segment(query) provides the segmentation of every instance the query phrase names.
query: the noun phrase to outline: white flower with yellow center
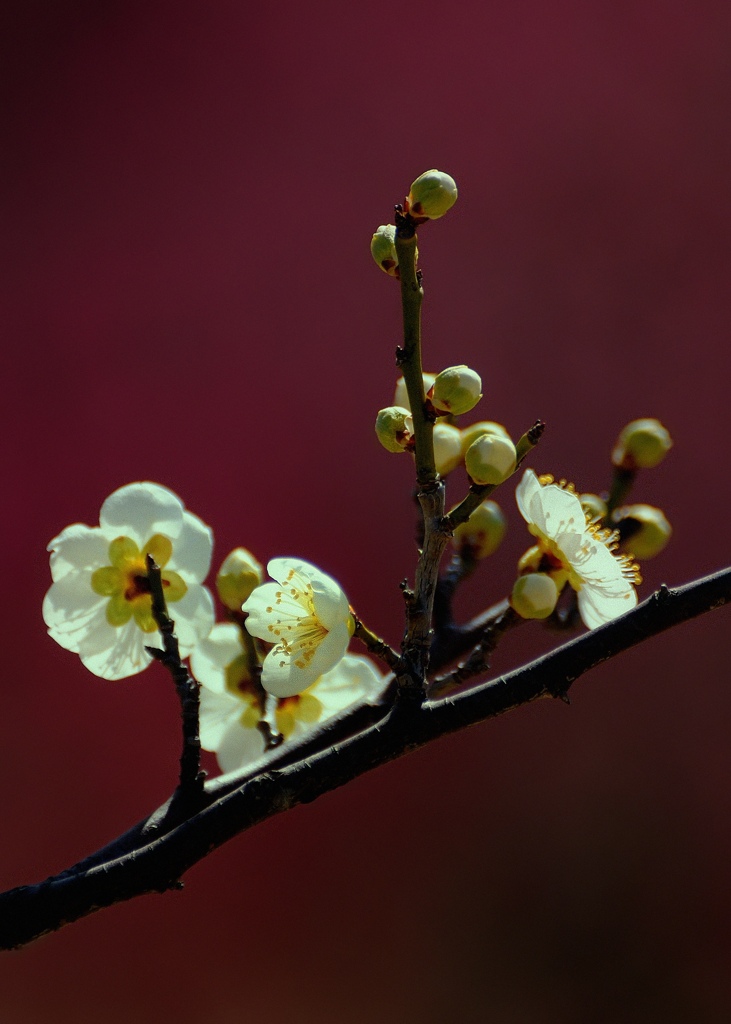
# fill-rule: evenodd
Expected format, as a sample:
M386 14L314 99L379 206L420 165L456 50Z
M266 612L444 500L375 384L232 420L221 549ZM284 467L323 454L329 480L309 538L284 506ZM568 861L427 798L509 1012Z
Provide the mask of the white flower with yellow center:
M222 772L230 772L259 759L265 752L265 739L258 726L264 714L265 693L251 678L238 627L232 624L216 624L208 638L197 647L190 658L193 674L200 683L200 735L203 748L215 752ZM303 737L328 718L357 703L375 699L384 688L385 681L367 657L346 654L335 668L323 674L305 692L277 700L274 721L279 732L288 740Z
M550 574L559 589L567 582L576 591L579 613L587 628L594 628L619 616L637 604L637 595L633 585L640 582L638 570L628 555L615 555L616 535L589 522L578 496L571 490L553 483L550 477L539 479L532 470L527 470L516 490L517 505L531 532L538 540L536 567Z
M186 511L178 496L160 485L147 482L124 486L108 497L101 508L99 528L74 523L49 543L51 573L54 582L44 598L43 615L50 635L64 648L78 654L84 664L92 673L107 679L119 679L141 672L152 660L145 646L162 647L152 615L146 556L150 553L161 570L163 588L183 656L208 635L215 619L211 594L200 584L209 572L213 540L211 531L198 517Z
M332 578L305 561L289 558L276 558L268 563L267 572L278 583L267 583L255 589L242 608L248 615L246 626L249 633L275 646L267 654L262 669L262 684L267 691L277 697L287 697L302 693L320 676L332 668L343 658L355 625L345 594Z

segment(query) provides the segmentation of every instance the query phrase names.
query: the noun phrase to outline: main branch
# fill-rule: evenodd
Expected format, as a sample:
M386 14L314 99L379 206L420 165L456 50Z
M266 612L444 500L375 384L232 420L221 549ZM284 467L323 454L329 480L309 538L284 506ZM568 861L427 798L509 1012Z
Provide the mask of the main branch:
M15 948L96 910L140 895L181 887L180 877L186 870L229 839L273 815L309 801L440 736L477 723L543 697L565 697L572 683L589 669L658 633L731 601L731 568L673 590L663 587L631 612L579 637L519 669L451 697L408 708L394 699L394 687L390 687L377 706L365 705L323 727L315 737L295 747L272 754L269 760L235 777L206 784L202 808L184 819L170 812L170 802L100 852L40 884L19 887L0 895L0 948Z

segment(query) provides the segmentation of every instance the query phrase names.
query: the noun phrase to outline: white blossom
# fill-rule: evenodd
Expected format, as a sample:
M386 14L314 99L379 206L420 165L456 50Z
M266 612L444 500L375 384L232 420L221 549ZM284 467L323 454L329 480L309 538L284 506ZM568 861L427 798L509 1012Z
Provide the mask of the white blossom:
M540 551L547 565L544 571L549 571L560 590L566 581L576 591L579 613L587 628L594 628L617 617L637 605L637 595L633 584L640 582L637 568L628 556L615 554L616 535L589 522L578 496L570 489L557 485L548 478L541 481L532 470L527 470L515 491L518 507L532 534L537 538Z
M191 657L192 672L200 683L200 735L203 748L215 752L222 772L231 772L259 759L265 752L265 738L258 726L264 714L265 694L259 685L252 679L238 627L232 624L216 624L208 638L197 647ZM374 699L383 689L385 681L367 657L346 654L336 667L321 675L304 693L277 699L273 720L285 740L297 740L329 718L356 703Z
M286 697L301 693L325 672L334 667L344 657L354 625L345 593L332 578L307 562L291 558L276 558L269 562L266 570L277 583L266 583L255 589L242 608L248 615L246 627L251 634L274 645L265 658L262 670L262 684L267 691L278 697Z
M52 584L43 601L43 616L51 636L66 649L78 654L88 670L105 679L120 679L140 672L152 660L145 646L162 647L152 615L146 556L151 554L162 571L163 588L183 656L208 635L214 620L213 598L202 584L210 568L213 538L210 529L197 517L186 510L176 494L157 484L146 482L127 485L114 492L102 505L98 528L73 523L49 543Z

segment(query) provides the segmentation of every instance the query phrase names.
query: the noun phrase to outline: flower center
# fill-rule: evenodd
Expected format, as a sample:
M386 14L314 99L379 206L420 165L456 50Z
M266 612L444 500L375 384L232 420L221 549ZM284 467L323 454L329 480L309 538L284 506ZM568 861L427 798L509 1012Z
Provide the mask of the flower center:
M134 540L123 535L115 539L109 545L109 564L92 572L91 584L93 591L101 596L109 598L106 608L106 620L113 626L123 626L133 618L143 632L152 633L158 628L152 616L150 584L147 568L147 554L151 555L162 570L161 575L163 590L167 602L179 601L187 591L187 586L177 572L164 569L172 554L172 543L165 535L155 534L145 545L141 552Z

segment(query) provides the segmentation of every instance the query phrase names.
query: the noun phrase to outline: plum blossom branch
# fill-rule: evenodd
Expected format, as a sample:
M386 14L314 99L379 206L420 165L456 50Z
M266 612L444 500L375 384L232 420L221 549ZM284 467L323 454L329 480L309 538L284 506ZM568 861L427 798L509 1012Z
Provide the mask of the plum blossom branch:
M22 886L0 895L0 948L15 948L98 909L144 894L181 887L180 876L191 866L232 837L279 812L313 800L360 775L438 737L544 697L564 697L574 681L591 668L669 628L731 602L731 567L673 590L663 586L638 607L514 671L442 700L429 700L403 714L403 705L394 699L394 688L388 689L377 705L364 705L332 721L300 745L275 753L239 776L208 782L201 796L201 806L185 815L170 813L171 800L115 842L58 875L36 885Z
M182 741L178 795L181 800L196 800L202 794L205 775L200 770L201 747L199 733L199 717L200 699L198 682L192 677L180 656L178 641L174 631L174 621L168 616L163 587L162 573L151 554L146 555L148 581L151 597L151 613L161 635L164 648L146 647L148 653L163 664L170 673L176 688L181 707Z

